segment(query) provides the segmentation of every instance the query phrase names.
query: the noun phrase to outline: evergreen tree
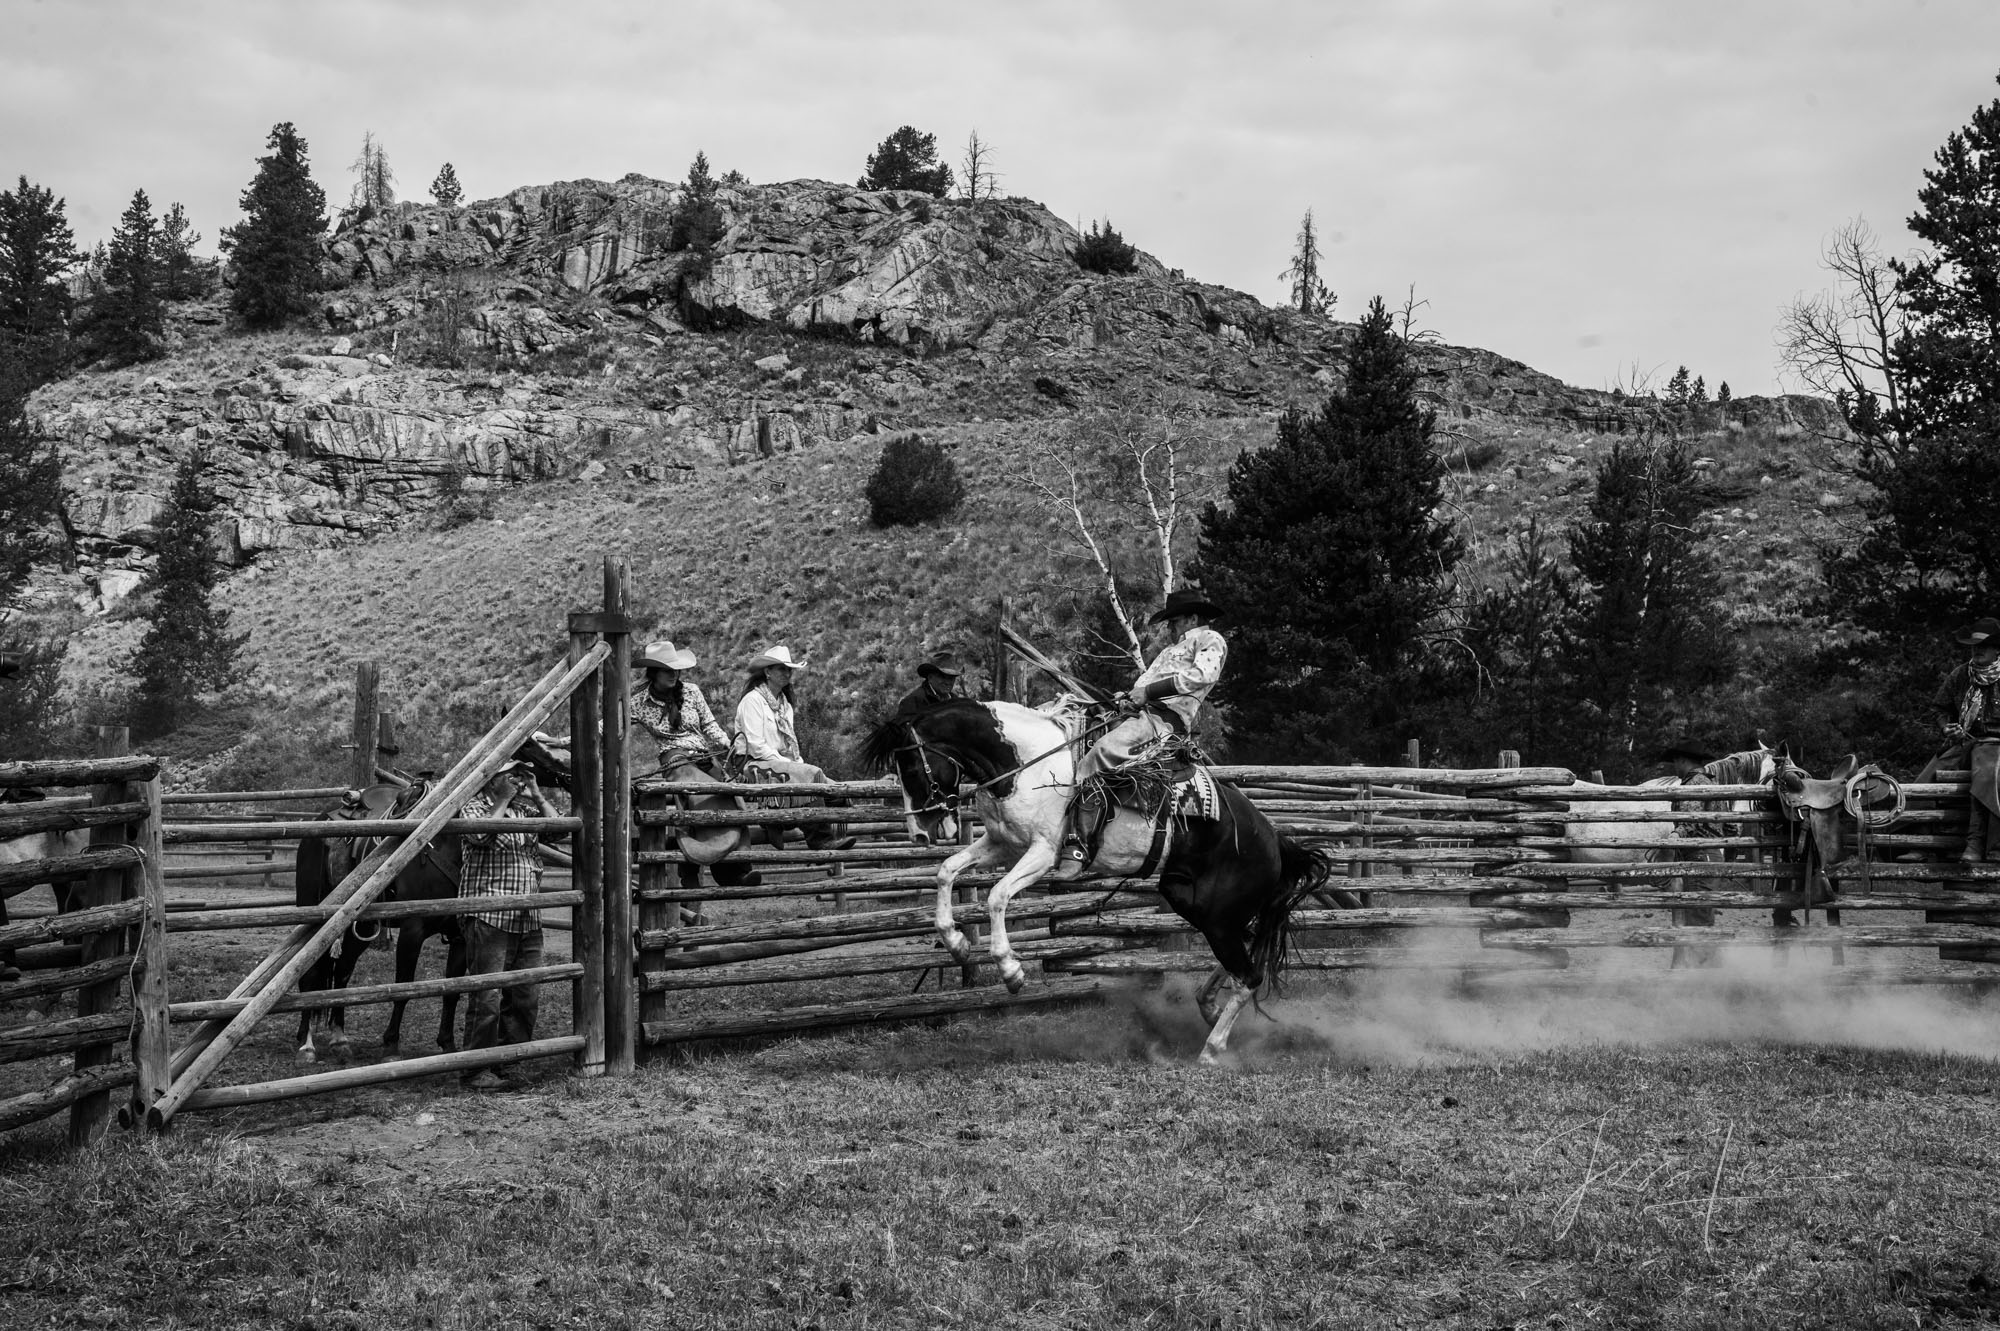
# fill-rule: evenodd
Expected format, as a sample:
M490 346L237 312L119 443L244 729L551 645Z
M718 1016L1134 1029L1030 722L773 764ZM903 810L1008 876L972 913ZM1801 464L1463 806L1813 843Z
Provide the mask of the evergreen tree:
M1708 394L1703 376L1696 375L1690 390L1690 402L1697 406L1706 404L1708 400Z
M430 192L436 204L443 207L456 207L462 196L462 190L452 163L446 162L440 169L430 186Z
M388 162L385 149L371 131L365 131L362 150L350 168L357 178L350 195L350 207L367 209L374 213L380 213L395 203L394 183L395 175Z
M164 288L160 233L144 189L136 191L112 236L103 273L103 292L92 301L89 320L91 340L99 352L125 364L164 355Z
M1196 562L1188 575L1230 614L1231 660L1221 687L1239 735L1254 750L1306 760L1379 752L1400 742L1413 702L1411 685L1425 664L1425 629L1446 603L1446 584L1465 547L1448 524L1432 516L1442 503L1442 466L1430 443L1435 416L1417 400L1417 371L1380 298L1375 299L1347 351L1347 383L1315 413L1292 411L1281 418L1274 444L1243 453L1229 472L1227 509L1210 503L1201 518Z
M1086 271L1104 274L1128 274L1136 271L1137 251L1112 227L1107 217L1101 233L1095 221L1081 239L1073 257L1080 268Z
M1502 582L1482 594L1474 604L1463 634L1477 678L1459 680L1459 688L1446 690L1434 712L1432 725L1447 747L1475 765L1490 761L1492 754L1503 747L1519 750L1528 764L1559 762L1574 742L1573 705L1566 668L1574 581L1559 556L1555 541L1537 518L1531 518L1502 561Z
M681 196L676 204L669 235L669 248L675 250L693 250L704 256L726 231L726 224L716 199L718 187L704 152L698 152L681 187Z
M1278 276L1290 284L1290 304L1307 316L1330 317L1336 299L1320 278L1321 255L1312 209L1307 209L1297 239L1291 265Z
M1728 409L1732 400L1731 390L1727 382L1723 381L1718 388L1716 396L1716 403L1725 423L1728 419Z
M53 443L39 443L26 417L26 396L32 385L0 363L0 604L13 597L35 562L51 552L48 531L60 517L61 467Z
M1871 486L1861 502L1864 536L1821 551L1827 591L1819 608L1854 633L1837 650L1849 687L1883 699L1925 697L1941 671L1939 634L1972 617L1990 613L2000 593L2000 463L2000 232L2000 98L1984 106L1937 151L1907 225L1928 248L1916 258L1888 261L1907 322L1888 359L1899 397L1889 406L1868 391L1845 400L1847 422L1859 437L1858 475ZM1847 727L1856 742L1887 758L1920 762L1937 744L1911 706L1855 718Z
M200 233L193 231L182 204L174 202L161 221L159 239L162 295L167 301L183 301L207 295L209 285L204 267L192 252L201 239Z
M66 639L33 640L14 637L4 651L19 660L18 672L0 676L0 753L13 760L74 756L63 752L69 737L68 717L61 691L61 669L68 645Z
M1692 390L1688 368L1681 364L1670 379L1665 391L1666 402L1674 406L1687 406L1692 400Z
M65 213L65 201L21 177L15 190L0 191L0 374L10 368L23 392L59 376L67 363L71 299L65 279L79 259Z
M247 635L235 638L228 633L229 613L212 606L211 593L220 573L210 546L218 500L203 482L208 459L199 445L191 449L177 468L168 501L156 527L157 565L147 585L155 596L148 626L132 667L139 680L135 728L147 736L163 734L188 714L199 692L227 685L236 677L236 658Z
M1702 526L1702 500L1690 450L1681 442L1646 439L1632 445L1616 444L1599 466L1590 507L1568 533L1571 561L1580 583L1570 634L1567 667L1575 683L1598 766L1627 773L1640 746L1687 715L1688 694L1728 677L1732 652L1721 626L1720 586Z
M867 159L865 171L857 186L865 190L905 190L920 191L941 199L952 189L953 175L950 165L938 161L934 134L921 133L906 124L886 137Z
M310 178L306 144L289 121L274 127L267 141L272 153L260 159L259 172L240 198L245 220L224 232L223 248L231 254L235 283L233 308L254 326L273 326L311 309L310 297L318 285L319 237L327 227L324 192Z

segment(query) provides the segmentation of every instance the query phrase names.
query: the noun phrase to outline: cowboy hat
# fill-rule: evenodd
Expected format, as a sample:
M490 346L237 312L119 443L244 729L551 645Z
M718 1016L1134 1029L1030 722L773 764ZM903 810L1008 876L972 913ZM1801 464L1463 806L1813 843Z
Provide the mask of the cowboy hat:
M920 677L934 675L955 679L961 676L964 672L954 653L947 651L942 651L933 655L917 667L917 672Z
M780 644L765 649L750 659L748 668L753 670L775 665L780 665L796 670L804 670L807 666L807 661L803 659L795 659L786 645Z
M2000 619L1985 617L1979 619L1955 638L1958 643L1967 646L2000 645Z
M658 640L647 644L634 661L635 668L685 670L693 667L698 663L695 654L686 649L678 647L672 640Z
M1205 598L1199 590L1178 588L1169 593L1162 607L1150 617L1149 623L1160 623L1177 617L1190 616L1206 619L1219 618L1223 612L1217 605Z

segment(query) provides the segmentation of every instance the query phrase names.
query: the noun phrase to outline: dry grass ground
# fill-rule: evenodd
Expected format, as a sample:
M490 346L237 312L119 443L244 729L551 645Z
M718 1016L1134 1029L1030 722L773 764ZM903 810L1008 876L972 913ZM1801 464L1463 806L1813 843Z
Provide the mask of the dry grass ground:
M1187 1062L1199 1036L1182 992L1136 986L1108 1006L781 1043L653 1065L631 1080L573 1083L552 1067L526 1089L485 1096L423 1085L192 1119L161 1144L120 1140L72 1159L33 1139L0 1153L0 1308L11 1326L308 1327L1968 1327L2000 1316L1991 1083L2000 1025L1993 1011L1943 999L1870 996L1716 1026L1727 1005L1522 994L1476 1001L1423 986L1304 991L1243 1026L1232 1067L1203 1071Z

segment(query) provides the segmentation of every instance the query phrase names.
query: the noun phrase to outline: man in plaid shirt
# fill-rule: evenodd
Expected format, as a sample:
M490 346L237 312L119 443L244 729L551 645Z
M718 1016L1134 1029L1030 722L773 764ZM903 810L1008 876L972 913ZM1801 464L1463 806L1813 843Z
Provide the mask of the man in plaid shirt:
M523 896L539 891L542 868L535 832L463 833L459 897ZM467 916L464 924L468 975L532 969L542 964L543 935L537 910L492 909ZM478 991L469 997L465 1048L476 1049L532 1041L537 1006L538 988L530 984L503 989ZM505 818L519 816L560 816L523 762L509 762L458 812L461 818ZM493 1069L477 1069L463 1077L467 1085L483 1089L504 1084Z

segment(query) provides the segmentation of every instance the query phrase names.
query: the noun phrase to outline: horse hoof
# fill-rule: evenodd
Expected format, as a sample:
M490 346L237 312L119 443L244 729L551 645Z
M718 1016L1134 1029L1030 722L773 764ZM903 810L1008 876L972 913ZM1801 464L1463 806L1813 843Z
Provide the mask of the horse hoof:
M953 930L943 936L943 943L947 951L954 961L964 964L971 959L971 951L969 942L963 934L956 930Z
M1025 975L1019 966L1015 965L1012 969L1003 969L1002 980L1010 994L1019 994L1025 987Z
M1216 1066L1219 1061L1215 1052L1205 1046L1197 1058L1198 1065L1208 1067Z
M317 1062L317 1056L314 1050L307 1048L297 1050L296 1061L303 1064L312 1064Z

